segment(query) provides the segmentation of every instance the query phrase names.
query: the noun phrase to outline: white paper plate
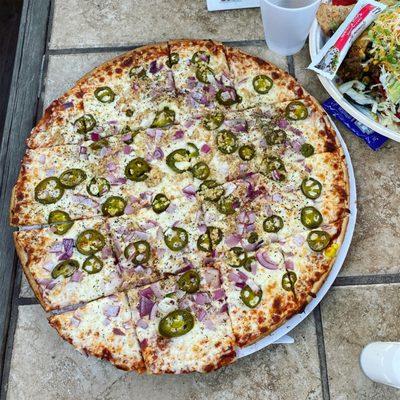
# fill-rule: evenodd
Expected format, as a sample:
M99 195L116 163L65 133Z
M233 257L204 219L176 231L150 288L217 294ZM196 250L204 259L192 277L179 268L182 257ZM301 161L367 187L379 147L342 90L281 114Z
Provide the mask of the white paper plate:
M354 172L349 152L341 135L334 123L331 123L335 129L344 152L348 170L350 195L349 204L350 214L345 236L342 244L340 248L335 262L326 280L316 295L316 297L310 302L302 313L295 315L291 318L283 325L271 334L252 345L237 350L238 358L244 357L264 348L269 345L275 342L283 336L287 334L307 317L320 302L326 294L336 278L343 264L349 248L352 239L356 221L357 209L356 192L356 188Z
M400 133L387 128L373 120L372 118L364 114L359 110L341 94L334 82L317 74L320 81L331 97L346 111L357 120L366 126L384 136L394 140L400 142ZM312 25L309 36L309 46L311 59L314 59L316 55L323 46L327 40L316 19L315 19Z

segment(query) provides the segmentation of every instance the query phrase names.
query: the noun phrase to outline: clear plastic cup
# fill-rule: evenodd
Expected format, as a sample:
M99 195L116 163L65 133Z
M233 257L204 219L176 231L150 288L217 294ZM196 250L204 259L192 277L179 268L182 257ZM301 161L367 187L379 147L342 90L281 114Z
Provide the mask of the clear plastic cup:
M365 346L360 355L360 365L365 375L373 381L395 387L400 389L400 342L373 342Z
M268 46L271 50L281 55L292 55L300 51L304 45L310 30L311 25L315 18L317 10L321 0L260 0L260 5L264 29L265 39Z

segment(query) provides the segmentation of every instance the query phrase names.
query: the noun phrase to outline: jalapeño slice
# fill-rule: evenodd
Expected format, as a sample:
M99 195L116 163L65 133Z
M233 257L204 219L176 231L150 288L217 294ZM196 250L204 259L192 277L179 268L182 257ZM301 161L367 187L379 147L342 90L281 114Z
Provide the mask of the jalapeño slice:
M130 125L126 125L121 131L120 133L123 138L124 138L123 141L124 143L129 145L133 143L135 138L139 133L140 131L139 129L132 131L132 129L128 126Z
M301 211L301 221L304 226L310 229L312 229L316 228L320 226L323 220L323 218L321 214L315 207L311 206L306 206L308 207L304 207Z
M182 309L178 309L168 314L163 318L160 321L158 329L161 336L168 338L178 337L184 335L193 329L195 321L193 315L187 310Z
M175 150L168 155L167 154L166 161L167 165L175 172L180 173L182 173L186 171L190 168L190 152L186 149L181 148L183 149L179 149Z
M233 132L226 130L222 130L218 132L216 139L218 149L224 154L231 154L235 152L238 148L238 141L236 136Z
M230 86L226 86L226 87L219 89L217 93L216 94L216 99L219 104L226 106L232 106L233 104L240 103L242 100L240 96L239 96L234 88Z
M194 53L191 59L191 62L195 64L202 63L209 63L210 59L210 55L204 51L199 51L195 53Z
M283 228L284 222L283 224L283 220L280 216L276 215L272 215L270 216L264 220L263 224L263 228L265 232L272 233L276 233Z
M239 247L233 247L228 251L227 256L228 263L231 267L235 268L239 268L245 265L247 258L247 253L243 248Z
M241 291L240 296L240 297L244 304L250 308L254 308L261 302L262 296L262 290L260 289L256 292L253 291L250 287L251 286L245 285Z
M272 130L266 133L265 138L267 144L272 145L282 144L286 141L287 137L287 135L285 131L281 129L276 129L278 130Z
M90 144L89 146L92 151L97 152L101 151L104 148L109 146L109 143L107 139L105 138L103 138Z
M87 192L91 195L96 197L100 197L105 194L109 192L110 188L110 184L107 179L103 178L99 178L93 177L87 186Z
M269 92L273 85L273 83L272 79L265 75L259 75L253 78L253 87L256 92L260 94L266 94Z
M68 259L70 260L65 260L57 264L53 270L52 269L51 275L53 279L56 279L61 276L65 278L72 276L75 271L79 268L79 262L73 259Z
M84 255L92 255L101 250L105 245L105 239L103 235L97 230L90 229L84 231L79 234L76 243L77 250Z
M164 240L168 248L173 251L179 251L186 247L188 243L189 237L189 236L186 230L182 228L178 227L172 227L168 232L164 234Z
M238 152L241 159L245 161L249 161L254 158L255 154L255 147L252 145L244 145L240 147Z
M304 195L308 198L312 199L316 199L321 195L322 189L322 184L317 180L313 178L304 178L301 184L301 189Z
M225 191L221 184L218 183L214 180L205 180L200 186L199 191L204 198L204 199L209 201L216 202L224 195Z
M142 66L135 66L131 68L129 72L129 77L137 79L137 78L141 79L146 77L146 71L144 67Z
M210 169L206 163L202 161L201 161L197 163L191 168L191 172L195 178L200 179L198 180L203 180L207 179L210 174Z
M84 114L84 115L76 120L73 124L76 128L78 133L84 135L94 129L96 125L96 121L92 114Z
M140 240L130 244L125 248L124 252L124 256L134 264L137 265L141 265L145 264L149 261L151 253L150 250L150 245L148 241Z
M312 231L308 234L307 241L308 244L311 249L317 252L320 252L326 248L329 244L331 240L331 236L327 232L320 230L315 230L317 231Z
M55 224L52 228L53 233L57 234L58 235L62 235L66 233L73 225L74 223L67 212L60 210L55 210L50 212L48 219L48 223L51 224Z
M175 52L171 53L170 53L167 62L166 60L166 64L169 68L173 68L171 67L179 62L179 54Z
M252 256L253 257L248 257L245 261L243 265L243 267L246 271L251 272L252 270L251 265L256 262L256 258Z
M214 72L208 65L201 63L200 63L197 68L196 71L196 77L200 82L208 84L209 82L210 84L209 78L210 74L212 76L214 76Z
M272 180L277 181L282 181L285 179L286 175L286 170L283 162L281 158L274 156L269 156L263 161L265 165L265 171L266 173Z
M251 232L248 238L248 242L252 244L256 243L259 237L260 236L256 233L258 232L252 231L254 232Z
M191 294L196 292L199 290L200 286L200 277L199 273L192 269L187 271L182 275L181 275L177 282L179 289L186 292Z
M109 103L113 102L115 98L115 94L111 88L107 86L103 86L96 89L94 93L96 99L103 103Z
M98 257L94 255L87 257L83 264L82 269L88 273L89 274L93 274L97 273L101 271L104 265L103 261Z
M219 128L223 123L225 119L224 114L221 112L217 112L206 115L203 120L203 126L208 130L214 130Z
M287 271L282 277L282 288L287 291L292 291L294 294L294 287L297 280L297 276L295 272L293 271Z
M223 237L223 234L221 229L220 228L209 226L211 227L207 227L206 231L204 234L200 235L197 242L197 246L199 250L206 252L212 252L215 248L221 241Z
M75 187L77 186L84 181L87 177L86 173L82 170L80 169L74 168L65 171L60 175L59 179L61 183L66 189L70 189Z
M237 198L231 195L228 196L220 198L217 203L217 210L221 213L225 215L231 215L235 213L236 211L237 206L239 202Z
M126 202L122 197L116 196L110 196L102 205L102 214L105 216L113 217L122 215L126 206Z
M307 143L305 143L301 145L300 151L303 156L307 158L308 157L312 156L314 153L314 148L311 144Z
M151 128L165 128L171 125L175 122L175 111L167 107L164 107L164 109L156 112L155 118L154 119L151 125Z
M287 119L295 121L303 120L307 118L308 116L308 110L306 106L300 101L291 101L287 106L285 110L285 115Z
M146 175L150 172L151 168L147 161L141 157L137 157L129 162L126 166L125 169L125 175L127 179L137 182L145 181L148 177L148 175Z
M155 213L159 214L165 211L169 206L171 202L168 198L167 196L162 193L160 193L156 195L152 201L152 208Z
M64 188L60 181L57 177L48 177L41 181L35 188L34 192L35 200L42 204L51 204L55 203L60 200L64 193Z

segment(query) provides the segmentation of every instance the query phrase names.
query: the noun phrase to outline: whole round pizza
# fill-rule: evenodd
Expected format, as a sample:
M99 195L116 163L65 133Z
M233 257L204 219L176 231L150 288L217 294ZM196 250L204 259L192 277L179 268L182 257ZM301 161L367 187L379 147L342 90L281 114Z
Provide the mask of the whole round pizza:
M208 372L235 361L235 348L246 346L268 335L296 313L300 313L318 291L330 270L345 233L348 216L348 175L343 153L329 119L315 100L288 74L268 62L210 40L179 40L138 48L103 64L86 75L70 90L51 104L27 140L28 147L12 197L11 224L20 228L15 234L15 243L26 277L44 309L50 313L49 321L62 337L82 352L108 360L121 369L158 374L169 373Z

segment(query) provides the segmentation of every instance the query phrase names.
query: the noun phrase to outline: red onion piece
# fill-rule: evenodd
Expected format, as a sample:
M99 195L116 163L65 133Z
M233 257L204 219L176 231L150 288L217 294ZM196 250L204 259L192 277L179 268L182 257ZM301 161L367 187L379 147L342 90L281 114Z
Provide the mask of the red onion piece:
M256 258L259 263L264 267L271 270L275 270L278 269L278 264L277 264L271 259L266 251L260 251L256 253Z
M120 306L110 305L106 305L103 309L103 314L107 317L112 318L110 317L115 317L119 314L120 308Z

